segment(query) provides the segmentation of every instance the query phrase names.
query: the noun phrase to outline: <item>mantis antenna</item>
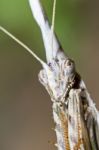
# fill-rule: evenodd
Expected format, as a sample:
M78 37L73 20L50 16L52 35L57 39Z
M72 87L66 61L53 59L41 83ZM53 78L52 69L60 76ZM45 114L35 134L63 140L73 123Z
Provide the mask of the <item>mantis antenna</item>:
M51 28L52 32L54 32L55 20L56 8L56 0L54 0L53 4L53 8L52 19L52 24Z
M45 62L42 61L30 48L18 39L4 28L1 26L0 25L0 30L10 37L11 38L20 45L24 48L26 49L24 50L27 50L35 59L36 57L36 60L40 62L43 66L45 66Z
M52 20L51 30L52 38L52 52L53 50L53 39L54 33L55 21L56 8L56 0L54 0L53 5Z

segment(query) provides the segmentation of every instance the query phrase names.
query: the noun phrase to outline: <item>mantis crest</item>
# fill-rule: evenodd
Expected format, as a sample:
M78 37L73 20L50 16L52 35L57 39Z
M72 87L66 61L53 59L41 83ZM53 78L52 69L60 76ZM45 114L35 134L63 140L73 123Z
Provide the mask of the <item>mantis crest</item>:
M60 43L56 35L53 31L53 26L51 27L48 20L43 8L40 2L40 0L29 0L30 6L34 17L41 30L42 35L44 43L46 56L46 63L43 61L33 52L24 44L17 39L11 34L3 28L0 25L0 30L1 30L7 34L22 46L38 60L41 64L43 68L40 72L39 75L39 80L44 87L45 87L49 94L53 103L52 110L53 108L53 115L54 121L56 125L55 130L57 138L57 142L56 146L58 147L58 150L99 150L99 113L94 104L80 75L77 73L74 61L69 58L64 52Z

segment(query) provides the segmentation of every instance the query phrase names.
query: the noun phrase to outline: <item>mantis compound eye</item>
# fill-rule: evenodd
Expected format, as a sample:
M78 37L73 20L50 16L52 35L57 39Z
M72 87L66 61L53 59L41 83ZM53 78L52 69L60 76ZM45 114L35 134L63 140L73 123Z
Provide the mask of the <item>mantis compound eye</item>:
M64 69L63 67L65 74L65 75L69 75L69 76L73 74L75 71L75 66L74 62L70 59L66 60L65 59L64 65Z
M74 65L74 64L73 60L69 59L67 59L67 61L66 59L64 63L65 67L68 67L69 65L69 67L73 65Z
M69 59L66 61L66 66L71 66L73 63L73 61Z

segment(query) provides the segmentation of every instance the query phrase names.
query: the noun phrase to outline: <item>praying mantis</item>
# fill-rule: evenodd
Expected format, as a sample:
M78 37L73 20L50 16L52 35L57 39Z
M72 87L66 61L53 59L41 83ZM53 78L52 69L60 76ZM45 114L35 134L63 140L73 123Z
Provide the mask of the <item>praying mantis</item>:
M40 0L29 0L29 3L35 20L40 28L42 35L45 48L46 58L46 62L45 62L39 58L36 54L23 43L2 27L0 25L0 30L4 32L9 36L12 38L23 47L33 56L40 62L43 68L40 72L38 77L40 82L45 88L50 96L52 103L53 117L56 127L55 125L55 129L57 140L57 144L54 144L57 146L58 150L99 150L99 113L95 106L95 105L88 92L84 82L80 75L77 73L75 64L73 60L71 59L65 54L63 49L55 33L54 32L54 25L53 23L51 27L50 24L43 8L41 4ZM55 3L54 2L53 12L55 12L55 5L56 1L54 1ZM53 16L52 22L54 23L55 18Z

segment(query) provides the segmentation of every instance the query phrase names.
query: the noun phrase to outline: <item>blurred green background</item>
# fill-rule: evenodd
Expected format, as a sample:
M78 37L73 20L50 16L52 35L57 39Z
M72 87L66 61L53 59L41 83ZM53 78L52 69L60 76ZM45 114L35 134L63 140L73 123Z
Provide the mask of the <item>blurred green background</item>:
M52 103L46 91L38 81L38 73L42 66L29 54L21 47L6 35L0 31L0 149L3 150L46 150L44 149L51 150L57 149L53 145L49 144L48 140L52 142L56 141L54 132L50 129L54 127L52 116ZM99 94L98 90L99 88L99 49L99 2L94 0L57 0L57 5L55 26L55 30L60 40L65 51L69 56L75 60L78 72L81 74L90 92L92 97L96 103L99 109L99 100L98 102ZM40 31L32 16L32 14L29 5L28 0L0 0L0 24L22 41L26 44L41 58L45 61L45 56L43 43ZM42 0L42 1L51 22L52 6L53 0Z

